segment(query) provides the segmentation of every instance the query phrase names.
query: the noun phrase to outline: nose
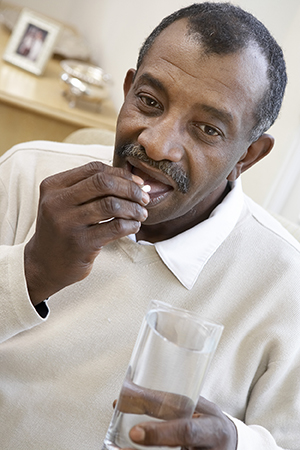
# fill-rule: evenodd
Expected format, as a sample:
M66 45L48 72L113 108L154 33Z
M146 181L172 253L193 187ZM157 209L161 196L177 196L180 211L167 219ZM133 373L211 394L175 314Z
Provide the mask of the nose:
M148 157L155 161L168 160L174 162L179 162L182 158L184 153L183 134L179 121L173 120L170 118L156 118L141 131L138 137L138 143L144 147Z

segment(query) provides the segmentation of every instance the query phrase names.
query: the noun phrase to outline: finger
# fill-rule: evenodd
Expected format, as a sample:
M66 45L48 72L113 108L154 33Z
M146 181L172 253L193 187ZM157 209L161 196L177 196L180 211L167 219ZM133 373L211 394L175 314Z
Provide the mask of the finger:
M62 187L69 187L74 185L86 179L91 177L96 174L101 172L114 175L128 180L134 180L138 184L142 186L144 182L141 178L137 176L132 174L128 170L110 166L99 161L92 161L84 165L80 166L58 173L47 178L47 183L52 186L57 188Z
M97 173L91 177L80 182L70 188L65 190L65 195L72 197L72 203L76 205L83 204L94 200L100 197L112 196L129 200L144 205L148 204L150 199L149 195L145 192L132 180L126 180L117 176L105 173Z
M118 410L124 413L138 414L142 414L166 420L177 419L177 418L190 416L193 410L194 405L192 401L189 397L183 395L146 388L135 384L128 378L126 378L123 384L120 394L117 406Z
M189 419L174 420L158 423L145 422L133 427L129 434L132 440L141 444L146 445L168 446L193 447L200 449L215 448L226 448L235 449L237 444L237 431L233 422L224 414L218 406L201 397L199 400L197 407L210 412L208 413L195 413L196 417Z
M77 207L73 209L72 220L70 214L68 219L73 221L74 224L85 225L92 225L100 223L100 222L114 218L120 218L134 220L141 222L145 221L148 216L148 212L146 208L137 203L132 202L118 198L109 196Z
M200 414L217 415L222 414L221 409L215 404L211 402L204 398L205 397L200 396L198 400L197 404L195 408L195 414Z
M223 431L221 428L222 425L218 418L207 416L203 416L198 419L182 419L163 422L159 423L151 422L143 422L132 428L129 433L130 438L135 442L142 445L193 447L206 449L219 444L220 437Z
M131 234L135 234L140 230L141 222L133 220L113 219L108 222L103 223L91 226L88 230L88 240L90 249L95 252L99 251L103 246L119 238L127 236Z

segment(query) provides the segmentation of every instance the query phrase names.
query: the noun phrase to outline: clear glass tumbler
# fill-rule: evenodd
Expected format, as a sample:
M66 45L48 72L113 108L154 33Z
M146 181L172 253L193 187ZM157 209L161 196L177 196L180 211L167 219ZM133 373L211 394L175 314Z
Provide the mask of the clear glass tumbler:
M144 446L136 445L129 437L129 431L135 425L144 421L158 421L182 418L191 418L200 394L206 372L218 344L223 330L223 326L203 319L191 312L177 308L162 302L153 300L143 321L129 364L110 425L105 438L102 450L114 450L127 447L146 450Z

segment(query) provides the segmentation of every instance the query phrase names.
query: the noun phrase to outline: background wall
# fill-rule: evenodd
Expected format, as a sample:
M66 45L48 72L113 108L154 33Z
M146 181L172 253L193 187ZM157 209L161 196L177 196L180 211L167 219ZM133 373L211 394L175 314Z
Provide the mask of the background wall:
M258 202L276 212L283 213L292 220L297 220L300 210L300 196L299 187L300 161L298 156L300 149L300 0L237 0L233 1L255 15L267 26L284 50L288 69L289 82L283 107L280 117L270 131L276 139L275 147L268 157L242 176L245 191ZM189 5L193 0L112 0L53 0L45 2L38 0L6 0L6 3L29 7L63 22L75 25L88 42L92 50L93 61L113 76L112 98L117 108L121 105L123 97L122 86L124 75L129 67L134 67L138 51L145 38L156 24L166 15L183 6ZM289 176L292 169L293 177Z

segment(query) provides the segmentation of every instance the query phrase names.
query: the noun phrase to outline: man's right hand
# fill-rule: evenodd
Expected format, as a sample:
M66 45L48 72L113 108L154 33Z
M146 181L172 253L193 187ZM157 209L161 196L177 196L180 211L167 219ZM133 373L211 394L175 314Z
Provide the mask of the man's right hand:
M138 232L141 223L146 219L148 214L145 206L149 201L149 195L142 191L143 180L123 169L111 167L98 162L93 162L83 166L51 176L42 182L40 188L40 197L35 234L25 247L25 272L29 294L33 304L36 305L64 287L83 279L90 273L95 259L102 247L110 242L130 234Z

